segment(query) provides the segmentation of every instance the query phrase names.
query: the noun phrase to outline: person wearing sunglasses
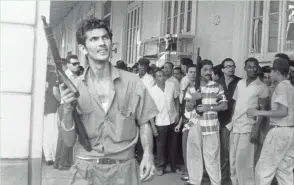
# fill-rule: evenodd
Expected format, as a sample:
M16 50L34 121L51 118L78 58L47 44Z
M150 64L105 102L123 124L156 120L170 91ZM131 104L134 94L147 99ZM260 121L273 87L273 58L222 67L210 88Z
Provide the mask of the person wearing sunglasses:
M66 59L67 61L67 70L65 70L66 75L72 80L76 79L79 73L80 69L80 62L78 61L78 57L75 55L68 55Z

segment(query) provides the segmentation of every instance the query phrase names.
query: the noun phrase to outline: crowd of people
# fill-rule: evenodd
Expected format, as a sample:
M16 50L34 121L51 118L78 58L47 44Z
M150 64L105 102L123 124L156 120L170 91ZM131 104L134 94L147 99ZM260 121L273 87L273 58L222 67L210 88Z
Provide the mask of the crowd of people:
M235 62L230 58L226 58L219 65L215 65L209 60L201 60L201 89L199 95L195 89L196 65L188 58L181 59L181 66L174 66L172 62L167 62L161 67L151 67L149 59L140 59L132 68L122 67L123 61L119 61L120 65L117 63L116 67L138 74L150 93L160 113L149 124L155 124L158 132L156 138L157 175L161 176L167 171L176 172L183 175L182 179L188 182L185 184L201 184L203 173L210 179L212 184L219 184L220 180L225 184L231 181L233 185L242 184L255 184L255 173L260 177L266 176L269 183L273 178L277 169L283 171L288 169L277 166L283 158L276 159L270 158L259 165L256 173L255 169L261 154L263 144L267 134L272 127L280 127L280 120L275 117L271 119L267 112L257 118L253 109L270 110L270 104L272 96L279 82L278 76L273 75L274 70L279 71L280 75L293 84L294 74L294 62L285 53L278 53L273 60L273 67L267 66L260 67L258 59L248 58L243 65L247 75L245 79L235 76ZM279 96L283 93L285 101L289 102L289 115L282 121L289 120L284 124L294 128L293 112L293 90L291 86L280 90L275 95L277 105L284 105ZM282 154L286 159L291 158L289 166L289 170L294 168L293 142L288 155ZM179 162L178 157L182 149L185 163L187 169L178 167ZM195 106L196 99L202 99L202 105ZM289 183L293 181L293 175L290 182L280 177L279 182L285 182ZM201 124L201 117L196 110L204 114L202 118L206 121ZM170 170L165 170L168 162ZM287 140L289 145L293 140ZM263 157L269 154L264 152ZM182 139L182 144L177 141ZM270 124L270 120L276 121ZM192 124L193 129L189 130ZM264 171L266 166L268 171ZM189 111L188 106L191 106Z
M71 55L64 59L64 69L69 78L74 81L81 94L77 100L69 90L58 87L56 75L52 67L48 67L45 108L51 107L50 110L45 109L44 126L44 139L43 146L46 163L62 170L71 167L75 172L72 185L78 174L87 182L99 183L137 185L142 180L149 180L155 172L159 177L169 172L181 174L186 185L200 185L204 178L209 179L212 185L218 185L230 183L234 185L269 185L277 182L281 185L293 185L294 152L294 62L287 55L282 53L276 54L271 66L261 66L257 58L249 58L244 61L245 79L235 76L236 62L228 57L215 66L211 60L203 59L198 66L189 58L180 58L180 66L176 66L168 60L161 68L151 63L147 58L141 58L133 67L127 67L124 61L119 60L114 67L109 62L109 55L112 38L112 33L102 21L95 19L85 21L77 32L77 39L81 50L88 56L89 66L86 70L81 72L78 59L75 55ZM79 142L76 156L77 160L73 161L73 147L76 142L76 135L71 114L73 101L77 101L80 115L83 120L93 148L91 152L85 151ZM195 83L200 79L200 88L196 88ZM150 135L152 131L154 139L154 148ZM136 166L138 160L140 164L140 171ZM94 45L91 39L96 38ZM84 173L93 175L86 177ZM153 158L155 162L156 170L154 167ZM200 74L196 73L200 68ZM58 123L53 124L53 120Z

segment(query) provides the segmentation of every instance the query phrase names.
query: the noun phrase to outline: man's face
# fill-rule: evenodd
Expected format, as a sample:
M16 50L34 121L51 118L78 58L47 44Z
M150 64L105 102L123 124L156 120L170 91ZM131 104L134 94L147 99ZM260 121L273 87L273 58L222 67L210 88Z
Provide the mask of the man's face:
M147 72L147 66L144 64L140 63L138 66L138 71L139 75L145 75Z
M161 71L157 71L155 75L155 79L158 85L159 84L163 84L165 81L164 73Z
M252 77L256 77L258 72L258 64L257 66L256 62L252 61L248 61L245 66L244 68L247 73L247 77L252 78Z
M215 81L219 79L219 76L215 74L213 73L215 72L212 72L212 76L211 76L213 81Z
M87 38L85 42L85 46L83 49L88 56L90 58L95 61L108 61L109 57L110 57L111 49L112 42L107 32L104 28L97 28L99 29L95 29L86 32L86 36Z
M163 71L165 76L171 76L173 71L172 70L172 66L171 65L167 63L168 64L164 64L164 66Z
M271 80L271 82L274 82L272 83L276 82L277 78L277 71L275 70L271 70L270 76Z
M264 83L268 86L272 85L271 84L271 73L264 73L263 80Z
M293 78L294 78L294 66L290 66L289 73L290 77Z
M132 69L132 73L133 73L137 74L138 72L138 68L136 67Z
M201 76L207 80L211 80L212 71L213 67L212 65L203 65L203 67L201 69Z
M72 57L69 61L69 63L67 65L68 69L72 71L73 72L77 72L79 69L80 63L77 59L73 58Z
M181 81L182 77L181 71L179 69L175 69L174 71L173 69L173 76L180 81Z
M226 61L224 64L224 69L223 67L222 72L225 74L223 75L229 76L233 76L235 73L235 69L236 67L234 62L232 61Z
M190 67L188 70L187 74L189 81L194 82L196 79L196 67Z
M183 74L186 74L187 72L187 66L181 64L180 66Z

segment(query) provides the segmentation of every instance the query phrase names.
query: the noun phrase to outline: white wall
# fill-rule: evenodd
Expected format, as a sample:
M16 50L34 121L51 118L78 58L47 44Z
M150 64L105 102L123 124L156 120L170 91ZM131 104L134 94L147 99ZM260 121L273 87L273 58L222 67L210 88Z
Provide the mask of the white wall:
M32 1L1 1L1 60L1 68L0 109L1 125L0 154L0 158L41 158L42 152L43 111L44 107L45 81L47 54L47 45L46 38L44 34L43 26L40 18L41 14L47 17L49 21L49 15L50 1L44 1L40 2ZM16 16L14 12L18 12L21 16Z

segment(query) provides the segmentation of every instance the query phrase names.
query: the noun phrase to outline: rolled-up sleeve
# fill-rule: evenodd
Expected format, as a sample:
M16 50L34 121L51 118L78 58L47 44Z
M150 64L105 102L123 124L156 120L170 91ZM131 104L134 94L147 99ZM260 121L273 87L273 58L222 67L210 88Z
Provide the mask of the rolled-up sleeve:
M158 110L150 94L144 85L141 81L138 81L136 87L136 94L138 98L138 102L136 108L136 118L139 125L145 124L146 123L153 118L158 114Z

